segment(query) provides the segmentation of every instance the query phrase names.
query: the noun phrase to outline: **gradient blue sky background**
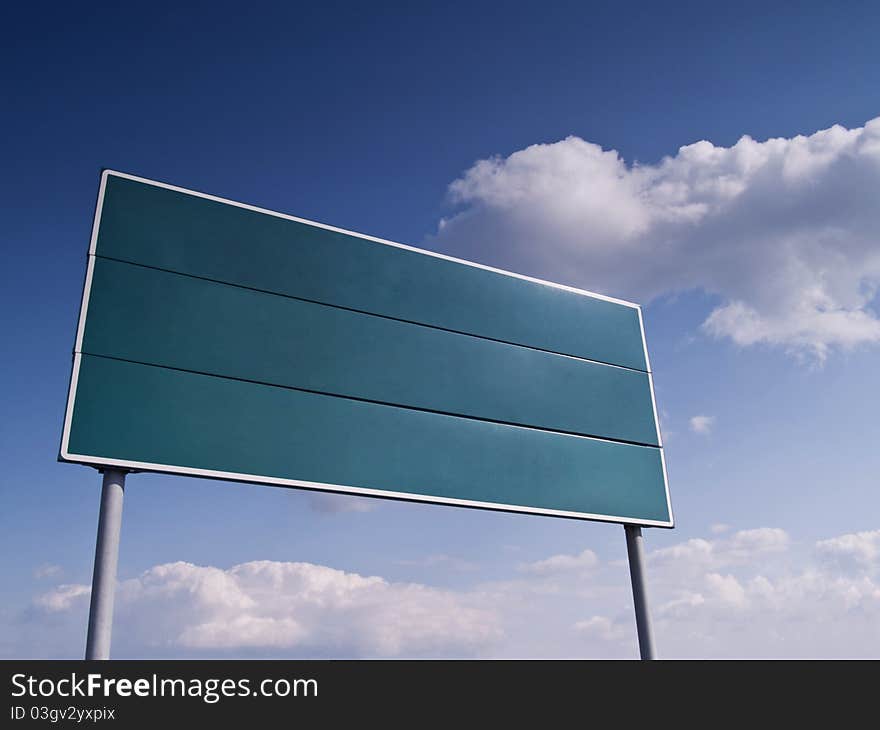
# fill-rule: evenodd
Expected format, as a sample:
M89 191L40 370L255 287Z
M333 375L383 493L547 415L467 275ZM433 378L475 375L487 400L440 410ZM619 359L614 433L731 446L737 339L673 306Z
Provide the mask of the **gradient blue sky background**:
M875 2L618 5L610 3L249 3L117 5L34 3L3 10L0 74L3 78L3 368L0 656L76 656L83 650L100 481L94 470L55 462L99 170L106 167L644 302L677 529L646 531L658 650L665 656L877 656L880 652L880 567L877 284L880 280L880 141L876 35L880 12ZM340 497L159 475L134 475L127 484L114 654L123 656L633 656L635 638L622 531L618 526Z

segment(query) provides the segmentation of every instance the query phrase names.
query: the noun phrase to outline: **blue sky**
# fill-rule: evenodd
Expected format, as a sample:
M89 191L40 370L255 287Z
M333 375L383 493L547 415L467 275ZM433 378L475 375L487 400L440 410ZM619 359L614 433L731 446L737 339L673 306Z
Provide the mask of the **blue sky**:
M397 241L423 246L644 302L677 528L646 531L658 648L665 656L839 656L880 654L880 558L876 287L880 277L877 199L880 171L875 33L880 12L870 3L709 6L695 3L620 8L607 3L410 4L233 4L149 6L34 4L7 12L3 28L3 276L4 350L2 457L0 655L78 656L82 653L99 492L95 471L55 462L99 169L106 166ZM620 526L406 504L316 496L289 490L135 474L126 491L116 643L119 656L633 656L636 647ZM304 587L337 595L319 612Z

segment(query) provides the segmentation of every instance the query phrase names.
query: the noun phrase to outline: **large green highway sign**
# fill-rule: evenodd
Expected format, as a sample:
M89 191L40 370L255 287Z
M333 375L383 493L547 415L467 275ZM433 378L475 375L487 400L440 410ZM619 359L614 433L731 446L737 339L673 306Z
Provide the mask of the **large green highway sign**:
M73 462L512 511L670 527L673 523L640 309L637 305L510 273L120 173L103 173L90 250L60 457Z

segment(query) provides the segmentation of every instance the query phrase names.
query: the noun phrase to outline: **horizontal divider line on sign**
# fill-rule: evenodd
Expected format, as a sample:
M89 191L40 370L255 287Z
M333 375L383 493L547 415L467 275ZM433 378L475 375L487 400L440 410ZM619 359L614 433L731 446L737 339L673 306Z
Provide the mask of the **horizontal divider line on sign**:
M60 455L62 461L297 487L302 487L502 510L672 527L672 521L662 464L663 450L414 411L111 359L77 354L74 381L77 402L71 411ZM124 419L107 420L106 413L124 413Z
M180 272L167 268L154 266L116 257L89 253L89 256L170 274L233 287L255 292L347 311L373 317L460 335L539 352L579 361L641 373L651 374L651 370L639 369L600 360L592 359L492 337L407 319L399 318L383 314L332 303L244 285L215 278Z
M489 423L517 428L601 441L617 443L654 449L663 448L655 444L596 435L585 434L564 430L540 427L489 418L483 418L447 411L404 405L348 395L262 381L229 375L225 375L118 357L99 353L84 351L78 354L123 362L204 376L296 391L399 409L414 411Z
M638 305L610 299L567 287L549 286L526 277L430 255L399 245L370 243L369 238L283 216L266 215L230 201L210 200L199 194L140 179L107 174L90 253L295 296L442 327L644 371L648 369Z

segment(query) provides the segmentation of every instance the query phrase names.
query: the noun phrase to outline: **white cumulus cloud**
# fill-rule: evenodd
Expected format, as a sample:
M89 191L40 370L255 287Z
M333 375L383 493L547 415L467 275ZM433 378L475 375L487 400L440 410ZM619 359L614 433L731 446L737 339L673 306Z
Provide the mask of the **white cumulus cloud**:
M828 564L847 570L865 570L870 571L880 567L880 530L875 530L844 535L817 542L816 549L818 555Z
M595 553L588 549L587 549L576 555L558 554L548 558L533 562L520 564L519 571L538 576L549 576L564 573L591 570L598 566L599 560Z
M510 568L509 576L445 588L356 574L310 563L255 561L225 569L181 562L158 565L119 585L114 626L114 656L277 656L355 657L360 656L636 657L637 649L630 585L624 560L600 561L592 552L561 554ZM648 552L647 583L659 654L666 657L880 657L880 584L877 579L879 530L833 536L810 545L795 541L781 528L764 527L694 538ZM89 587L65 584L35 598L29 608L9 623L0 622L0 655L81 656Z
M726 538L713 540L696 538L668 547L653 551L649 556L648 561L660 567L667 567L683 573L689 570L702 570L715 571L731 566L747 564L753 561L759 561L769 555L785 552L790 544L790 538L785 530L766 527L738 531Z
M875 307L880 275L880 121L879 117L854 130L837 125L813 134L759 141L745 136L729 148L702 141L687 145L655 164L628 164L618 153L574 136L551 144L536 144L503 157L480 160L449 186L450 197L460 210L442 223L428 244L442 251L606 293L646 301L665 294L699 289L718 298L703 324L704 333L743 345L767 344L823 359L831 349L880 342L880 324Z
M90 595L90 587L85 585L77 584L65 584L59 586L36 597L34 600L36 606L50 613L68 611L74 604L83 599L87 600Z
M657 641L662 656L702 657L880 657L880 586L872 576L878 561L871 549L880 531L843 535L815 543L812 553L820 558L818 564L792 550L789 535L777 527L740 531L728 539L694 539L649 553L648 581ZM632 611L618 611L611 615L596 615L575 625L576 634L603 640L605 645L616 642L622 653L632 652ZM845 556L846 570L841 571L836 558Z
M278 654L305 656L469 656L483 652L502 636L494 612L468 603L466 596L419 584L390 582L375 576L368 577L310 563L254 561L223 569L180 562L155 566L134 579L121 582L117 593L115 642L123 651L168 653L207 652ZM88 586L63 586L36 599L37 607L54 612L72 609L77 599L87 600Z

